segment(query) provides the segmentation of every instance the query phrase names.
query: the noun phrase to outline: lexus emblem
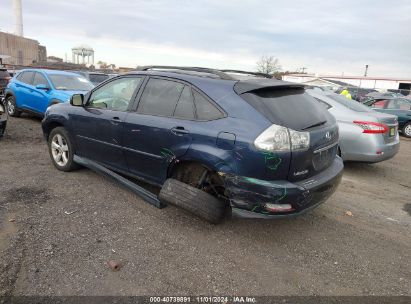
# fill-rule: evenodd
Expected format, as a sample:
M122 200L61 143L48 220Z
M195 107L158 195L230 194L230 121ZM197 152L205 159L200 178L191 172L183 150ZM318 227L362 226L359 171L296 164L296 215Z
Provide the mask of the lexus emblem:
M327 132L325 136L326 139L329 140L331 139L331 133L329 132Z

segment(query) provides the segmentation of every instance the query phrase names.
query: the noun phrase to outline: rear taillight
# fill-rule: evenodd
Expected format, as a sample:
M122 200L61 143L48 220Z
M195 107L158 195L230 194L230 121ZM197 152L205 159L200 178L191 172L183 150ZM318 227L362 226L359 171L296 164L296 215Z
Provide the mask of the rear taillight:
M300 151L303 151L308 149L310 145L310 134L307 132L301 132L297 131L281 126L273 124L257 137L254 144L257 149L272 152Z
M388 132L389 129L387 125L379 123L374 122L360 121L354 121L352 122L356 124L359 126L363 129L363 133L376 134L382 134Z

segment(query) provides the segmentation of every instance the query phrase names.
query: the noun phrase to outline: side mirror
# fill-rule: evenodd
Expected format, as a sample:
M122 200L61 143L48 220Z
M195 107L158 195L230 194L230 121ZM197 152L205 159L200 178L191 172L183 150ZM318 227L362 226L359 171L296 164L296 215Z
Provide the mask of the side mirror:
M50 89L47 85L43 84L38 84L37 86L36 84L36 89L48 91Z
M82 94L75 94L71 96L70 100L70 104L73 106L83 106L84 99L84 95Z

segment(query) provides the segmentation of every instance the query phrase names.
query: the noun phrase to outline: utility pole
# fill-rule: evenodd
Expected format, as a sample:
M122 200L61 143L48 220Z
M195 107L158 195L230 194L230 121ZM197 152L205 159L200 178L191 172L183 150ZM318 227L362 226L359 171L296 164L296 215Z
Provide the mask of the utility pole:
M365 70L364 77L367 77L368 69L369 65L367 65L369 64L365 65Z

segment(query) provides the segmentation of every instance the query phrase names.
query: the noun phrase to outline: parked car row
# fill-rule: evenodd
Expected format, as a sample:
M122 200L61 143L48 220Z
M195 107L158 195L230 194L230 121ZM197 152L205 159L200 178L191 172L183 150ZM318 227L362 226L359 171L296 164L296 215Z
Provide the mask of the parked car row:
M366 102L365 100L364 105L371 107L375 111L394 115L398 117L399 129L405 137L411 138L411 100L403 97L390 96L378 95L374 97L370 97Z
M110 78L95 87L84 76L67 72L43 70L24 70L11 80L6 91L7 111L12 116L18 116L23 110L44 116L42 126L52 162L59 171L73 171L81 163L120 180L125 176L139 179L162 188L159 197L149 198L161 204L170 203L181 206L212 222L218 222L227 210L238 216L252 218L273 218L300 214L321 204L334 192L341 179L343 168L342 160L376 162L392 158L399 149L398 123L396 116L376 112L366 106L333 93L307 89L304 85L272 79L266 75L249 72L193 68L152 66Z
M309 94L318 100L336 119L338 123L340 132L339 149L339 155L346 161L379 162L393 157L398 151L399 147L398 124L397 117L392 115L376 112L364 105L334 93L310 89Z
M369 93L378 92L374 89L372 89L353 87L341 87L334 92L338 94L339 94L344 90L348 91L352 99L358 101L362 102L366 97Z
M11 77L6 68L2 67L1 63L0 66L0 138L2 137L5 131L7 123L7 114L6 107L4 101L5 91L8 84L11 78Z

